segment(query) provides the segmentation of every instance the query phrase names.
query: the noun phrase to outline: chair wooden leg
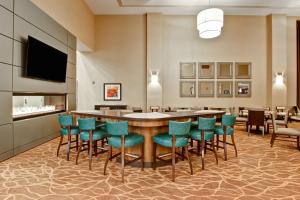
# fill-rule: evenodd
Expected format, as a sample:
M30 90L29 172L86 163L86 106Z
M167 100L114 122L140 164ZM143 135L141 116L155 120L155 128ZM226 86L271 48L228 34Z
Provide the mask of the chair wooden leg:
M174 143L172 146L172 181L175 182L175 166L176 160L175 162L176 152L176 148Z
M188 146L186 146L185 149L185 153L188 160L190 169L191 175L193 175L193 171L191 158L189 153L188 150Z
M270 126L271 125L267 124L267 133L269 133Z
M217 150L219 150L219 135L217 133Z
M223 140L224 154L224 160L227 161L227 145L226 138L226 134L223 135Z
M61 145L63 141L63 136L60 136L60 139L59 144L57 150L57 157L58 157Z
M144 171L144 143L142 143L141 146L141 170Z
M197 140L197 155L200 156L200 142L201 141Z
M153 159L152 166L153 170L156 170L156 149L157 145L154 141L153 143Z
M265 128L266 127L263 127L262 131L262 135L264 138Z
M212 146L211 144L213 150L214 156L215 154L216 163L218 166L218 159L217 150L216 152L214 140L213 138L211 141Z
M97 151L98 146L97 141L94 141L94 153L96 158L98 154L98 149Z
M68 138L67 147L67 161L71 160L70 159L70 154L71 140L71 136L72 135L68 134Z
M121 154L121 160L122 170L121 168L122 174L122 183L124 183L124 175L125 161L125 138L123 134L122 139Z
M274 133L272 133L271 142L270 141L271 147L273 147L276 136L276 134Z
M300 136L297 136L297 147L300 151Z
M236 158L238 155L237 149L234 138L234 134L231 135L231 137L233 146L234 146Z
M78 142L79 136L77 133L76 138L76 151L78 151L78 147L80 146L78 144L79 140Z
M205 141L204 148L204 152L206 155L207 151L207 141Z
M204 147L205 143L204 139L204 135L201 141L201 145L200 150L201 148L200 152L201 150L201 158L202 170L206 169L205 168L204 155L205 157Z
M109 146L109 147L108 151L107 156L104 167L104 175L106 175L106 170L108 163L108 162L110 159L111 158L112 146Z
M92 168L92 161L93 147L93 142L90 138L89 143L89 170L93 169Z
M83 141L81 139L80 141L80 146L79 146L76 158L76 164L77 166L78 162L79 155L81 151L83 145Z

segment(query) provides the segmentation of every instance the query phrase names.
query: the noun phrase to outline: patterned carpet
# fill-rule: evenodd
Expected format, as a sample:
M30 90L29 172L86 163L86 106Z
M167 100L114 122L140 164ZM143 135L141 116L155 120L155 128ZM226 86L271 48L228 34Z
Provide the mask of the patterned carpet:
M231 199L253 200L260 199L300 199L300 151L296 149L296 143L275 141L275 146L271 149L269 144L270 136L263 138L260 134L249 136L241 130L236 130L236 140L238 147L239 156L235 158L233 148L229 147L229 160L224 162L222 149L218 151L219 158L219 165L215 164L214 156L210 151L206 155L206 168L203 172L200 167L200 161L196 154L192 156L194 175L190 175L187 161L179 161L176 165L176 183L171 182L171 166L158 167L156 171L148 168L143 172L138 168L128 166L125 170L125 184L121 184L120 165L114 161L109 163L107 175L103 176L103 170L105 154L99 155L93 162L93 170L89 172L86 152L82 153L77 167L75 163L75 151L72 149L71 161L65 161L65 147L61 149L60 157L55 157L58 139L53 140L36 148L0 163L0 199L15 200L39 199L58 200L120 199L144 199L169 200L184 199L188 200L197 199L220 199L224 200Z

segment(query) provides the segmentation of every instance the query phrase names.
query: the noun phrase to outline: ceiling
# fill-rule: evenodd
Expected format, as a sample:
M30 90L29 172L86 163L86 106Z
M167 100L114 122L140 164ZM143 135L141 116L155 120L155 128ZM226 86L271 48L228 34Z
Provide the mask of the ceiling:
M150 12L160 12L167 15L192 15L197 14L201 10L210 7L215 7L222 8L226 15L267 15L272 13L277 14L286 14L290 16L300 16L300 0L84 0L95 15L107 15L114 14L112 15L131 14L144 14Z

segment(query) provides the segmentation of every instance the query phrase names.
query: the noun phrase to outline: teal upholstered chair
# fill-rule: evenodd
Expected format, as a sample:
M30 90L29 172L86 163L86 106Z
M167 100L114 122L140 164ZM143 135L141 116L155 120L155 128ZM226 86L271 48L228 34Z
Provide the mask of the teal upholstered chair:
M161 134L154 136L153 137L153 168L155 171L156 167L156 159L164 157L166 155L161 155L157 156L156 153L157 144L164 147L171 148L172 150L172 181L175 181L175 164L176 152L176 148L183 148L184 151L189 162L189 163L191 174L193 174L192 164L188 150L188 135L190 131L191 126L191 122L190 121L186 122L183 122L169 121L169 129L168 133Z
M214 143L214 135L216 119L214 118L203 118L199 117L198 120L198 128L196 129L192 129L190 132L190 136L192 140L196 140L198 143L197 147L197 151L198 153L200 149L201 154L202 168L203 170L205 168L204 159L205 150L206 146L206 142L210 142L211 146L211 149L207 149L213 151L213 152L215 156L216 162L218 165L218 159ZM201 145L198 144L201 143Z
M97 142L99 141L103 141L106 137L107 136L106 132L100 129L96 129L96 119L94 118L80 118L79 117L78 122L80 133L80 144L76 159L76 165L78 164L78 160L80 152L84 150L88 150L89 156L89 169L91 170L92 161L93 151L93 146L94 148L94 152L96 157L98 153L97 148ZM87 149L82 149L83 145L83 143L87 143L88 147Z
M70 149L75 148L78 150L78 135L79 131L77 126L73 125L73 117L72 115L64 114L58 116L58 121L60 125L60 139L57 151L57 155L58 157L61 145L67 145L67 159L69 162L70 153ZM67 142L65 143L63 143L63 139L66 135L67 137ZM76 142L76 146L71 147L71 143L73 143ZM76 136L76 140L73 140L72 142L72 136Z
M125 156L125 148L133 147L137 145L140 145L141 150L141 154L138 158L134 156L134 160L134 161L141 160L141 169L144 170L144 136L128 132L128 123L127 121L123 121L121 122L106 122L106 126L107 132L109 135L108 139L109 151L107 155L107 157L104 168L104 175L106 174L106 170L107 166L109 160L120 155L121 155L122 175L122 182L124 182L124 178ZM121 153L118 153L114 155L112 155L112 148L121 149ZM126 156L131 157L133 157L132 155L128 154L126 154Z
M224 149L224 159L227 160L227 145L233 145L235 150L236 158L237 156L237 149L234 138L234 125L236 121L236 116L234 115L223 115L222 118L221 122L221 126L216 127L215 133L217 136L217 149L222 148ZM227 140L227 136L231 136L232 142L233 143L228 143ZM219 146L219 142L221 142L223 143L223 147L221 147ZM223 136L223 141L220 141L220 136Z

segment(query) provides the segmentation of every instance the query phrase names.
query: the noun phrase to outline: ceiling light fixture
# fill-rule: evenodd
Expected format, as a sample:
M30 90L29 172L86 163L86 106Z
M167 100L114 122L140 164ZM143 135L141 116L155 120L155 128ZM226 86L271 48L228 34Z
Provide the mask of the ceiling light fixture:
M199 36L202 38L207 39L218 37L221 33L221 30L223 26L224 17L224 13L222 9L216 8L209 8L199 12L197 16L197 28L199 32ZM210 2L209 0L209 4L210 6Z

